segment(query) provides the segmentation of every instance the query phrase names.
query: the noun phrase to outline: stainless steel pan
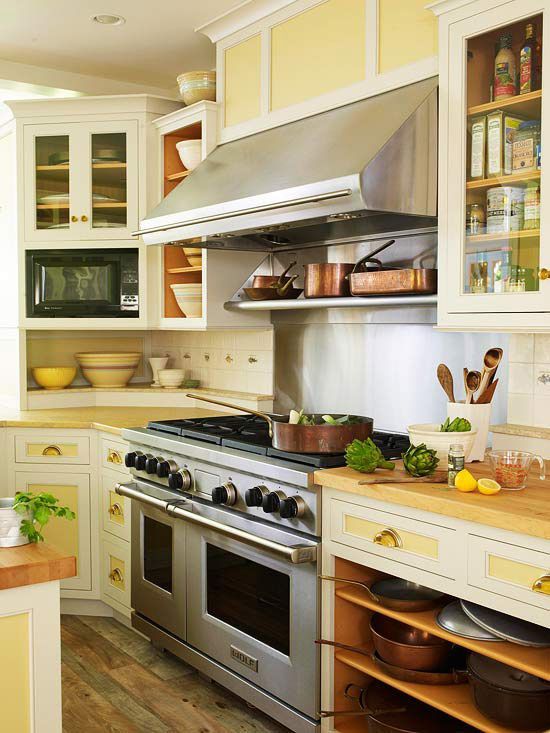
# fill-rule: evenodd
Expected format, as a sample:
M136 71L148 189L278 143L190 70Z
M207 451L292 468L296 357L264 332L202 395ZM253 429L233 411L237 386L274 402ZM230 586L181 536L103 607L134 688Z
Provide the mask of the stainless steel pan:
M270 436L275 449L292 453L334 454L343 453L349 443L356 439L364 440L372 435L373 429L373 418L358 416L349 416L356 418L357 422L349 425L330 425L322 422L322 415L313 414L307 416L320 423L312 425L289 424L289 416L273 416L234 404L221 401L190 393L188 397L194 399L255 415L267 421ZM336 419L344 415L333 414Z

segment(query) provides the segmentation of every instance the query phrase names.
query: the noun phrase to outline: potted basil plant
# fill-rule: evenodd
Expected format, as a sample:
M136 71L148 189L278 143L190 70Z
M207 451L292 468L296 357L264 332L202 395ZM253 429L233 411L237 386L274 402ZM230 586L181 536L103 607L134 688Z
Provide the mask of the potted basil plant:
M44 541L42 530L52 517L58 517L73 520L76 514L67 507L61 507L57 498L48 493L34 494L30 492L19 492L12 498L0 498L0 547L11 547Z

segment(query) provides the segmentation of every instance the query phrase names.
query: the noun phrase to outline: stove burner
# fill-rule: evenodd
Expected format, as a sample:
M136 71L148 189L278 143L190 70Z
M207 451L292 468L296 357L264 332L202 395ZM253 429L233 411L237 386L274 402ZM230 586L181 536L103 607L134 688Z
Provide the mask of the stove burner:
M316 468L336 467L345 465L345 454L302 454L285 452L273 448L266 421L256 416L231 415L218 417L160 421L155 421L148 424L149 429L247 452L271 457ZM409 447L408 437L404 435L374 431L372 440L380 449L386 459L399 458Z

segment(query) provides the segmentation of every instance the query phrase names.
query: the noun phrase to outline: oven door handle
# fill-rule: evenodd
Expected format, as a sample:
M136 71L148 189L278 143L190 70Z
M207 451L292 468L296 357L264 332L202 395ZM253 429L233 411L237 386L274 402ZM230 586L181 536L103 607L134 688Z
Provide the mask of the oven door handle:
M293 564L298 564L316 562L318 546L316 544L304 545L286 546L258 536L237 528L226 525L187 510L183 507L192 505L189 501L169 502L166 511L170 515L211 530L230 538L236 540L253 547L268 551Z
M294 564L317 562L318 544L304 545L286 546L252 534L243 530L229 526L194 513L183 508L187 506L193 507L191 503L182 499L175 502L168 502L142 492L138 489L139 481L126 484L117 483L114 488L117 494L130 498L165 512L169 515L212 530L225 536L253 547L268 551Z

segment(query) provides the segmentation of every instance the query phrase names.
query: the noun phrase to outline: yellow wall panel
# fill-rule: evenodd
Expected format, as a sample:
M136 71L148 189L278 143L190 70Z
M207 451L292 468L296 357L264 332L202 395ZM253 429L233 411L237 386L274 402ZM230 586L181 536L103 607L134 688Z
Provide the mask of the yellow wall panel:
M431 11L425 10L426 0L378 0L378 70L380 74L436 55L438 46L437 33L437 18Z
M366 0L327 0L322 3L273 27L271 33L271 110L277 110L321 95L363 80L365 76L366 54Z
M0 647L1 651L0 680L0 730L12 733L29 733L31 726L31 695L29 633L29 613L23 613L14 615L0 617Z
M228 49L224 53L225 73L224 101L225 113L225 126L232 126L254 118L260 116L261 82L261 36L258 34Z

